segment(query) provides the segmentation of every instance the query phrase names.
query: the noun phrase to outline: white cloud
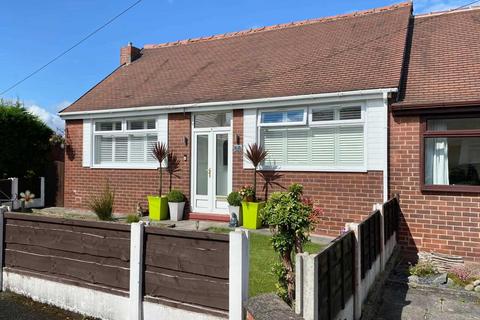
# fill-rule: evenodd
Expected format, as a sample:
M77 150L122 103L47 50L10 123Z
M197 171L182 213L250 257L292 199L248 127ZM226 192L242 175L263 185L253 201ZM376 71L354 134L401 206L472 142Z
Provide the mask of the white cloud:
M71 105L71 102L66 100L62 101L57 105L56 110L58 112L64 109L70 105Z
M458 8L466 4L464 0L415 0L414 3L415 13L428 13L432 12L443 11Z
M56 114L54 114L39 106L35 104L31 104L25 106L28 112L37 116L46 124L56 132L63 132L65 122Z

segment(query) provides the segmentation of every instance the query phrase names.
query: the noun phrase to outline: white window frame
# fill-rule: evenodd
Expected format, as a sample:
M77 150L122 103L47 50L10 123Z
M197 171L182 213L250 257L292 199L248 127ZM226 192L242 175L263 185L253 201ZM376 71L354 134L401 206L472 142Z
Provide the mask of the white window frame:
M270 109L262 109L258 114L258 118L257 123L258 127L268 127L289 126L293 126L306 125L307 123L308 109L307 107L303 107L299 106L301 107L280 108ZM265 112L283 112L292 111L295 110L303 110L303 121L299 122L289 122L269 123L262 123L262 113Z
M354 125L365 124L365 116L366 112L365 108L365 104L357 103L351 103L347 104L326 105L320 106L313 106L309 108L308 117L308 122L310 127L316 127L323 126L321 127L333 126L337 126L342 125L340 126ZM345 108L350 107L361 107L361 119L339 120L313 121L313 112L317 110L325 110L334 109L334 113L335 115L339 113L340 109Z
M92 168L115 169L158 169L158 162L143 162L145 163L134 162L111 162L103 163L99 164L95 163L96 155L96 136L110 137L115 138L113 137L143 136L150 134L157 134L157 141L160 141L160 136L159 119L156 115L152 117L148 117L136 118L136 117L108 119L100 119L93 122L92 127L93 128L92 133ZM155 120L155 129L127 130L127 121L133 121L150 120ZM122 122L121 130L103 131L96 131L96 124L99 122ZM112 158L115 159L115 140L112 140ZM129 152L130 144L128 144L127 157L129 156ZM162 142L167 143L167 140Z
M329 128L334 127L363 126L363 164L358 166L342 166L338 165L328 166L313 166L307 165L303 166L281 165L274 166L264 165L259 166L259 170L270 171L299 171L306 172L310 171L323 172L367 172L367 141L366 104L365 102L353 102L351 103L317 105L313 105L305 107L298 107L282 108L277 110L299 109L304 108L304 112L308 114L308 121L302 125L296 124L293 125L285 123L269 124L260 124L261 118L261 113L264 111L273 111L277 109L263 109L259 110L257 117L257 135L259 143L263 143L263 138L262 129L265 127L283 127L314 128L322 127ZM319 121L312 121L312 111L324 109L326 110L334 108L337 113L341 108L359 106L361 107L361 119L343 120Z

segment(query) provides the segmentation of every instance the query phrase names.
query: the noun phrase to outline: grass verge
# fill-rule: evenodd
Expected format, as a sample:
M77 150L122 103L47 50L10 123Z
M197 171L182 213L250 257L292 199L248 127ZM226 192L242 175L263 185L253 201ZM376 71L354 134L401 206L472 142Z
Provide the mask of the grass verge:
M275 286L276 280L272 272L272 266L279 260L278 256L273 249L270 241L271 237L266 235L250 232L250 269L249 296L253 297L260 294L273 292L277 291ZM311 253L316 253L322 250L325 246L310 242L304 246L304 251ZM208 231L218 233L228 233L232 229L213 227L208 229Z

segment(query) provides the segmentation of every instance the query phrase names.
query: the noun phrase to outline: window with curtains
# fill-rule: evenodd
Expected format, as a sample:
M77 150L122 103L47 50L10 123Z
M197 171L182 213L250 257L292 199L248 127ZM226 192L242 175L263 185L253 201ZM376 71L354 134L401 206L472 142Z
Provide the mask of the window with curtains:
M149 119L130 119L110 121L96 121L94 127L94 163L97 165L121 165L130 164L135 165L154 164L156 160L152 156L151 151L158 138L156 119L153 118Z
M364 136L364 119L362 106L347 106L311 107L303 109L294 109L260 112L259 121L261 142L268 152L267 158L264 164L264 168L288 169L303 168L308 169L343 170L362 170L365 165Z
M480 191L480 117L465 117L463 118L435 118L425 119L423 127L424 169L424 189L439 190Z

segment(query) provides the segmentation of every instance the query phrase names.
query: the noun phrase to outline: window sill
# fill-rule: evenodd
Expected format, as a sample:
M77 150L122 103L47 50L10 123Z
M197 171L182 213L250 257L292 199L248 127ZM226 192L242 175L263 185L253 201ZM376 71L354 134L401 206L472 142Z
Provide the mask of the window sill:
M106 164L102 165L93 165L89 168L94 169L132 169L151 170L156 170L158 169L158 165L140 164Z
M459 193L480 193L480 186L457 185L456 185L424 185L421 187L421 191L430 192L440 192Z
M284 171L307 172L352 172L365 173L368 171L366 167L316 167L302 166L304 167L296 166L274 166L276 167L268 166L260 166L258 171Z

